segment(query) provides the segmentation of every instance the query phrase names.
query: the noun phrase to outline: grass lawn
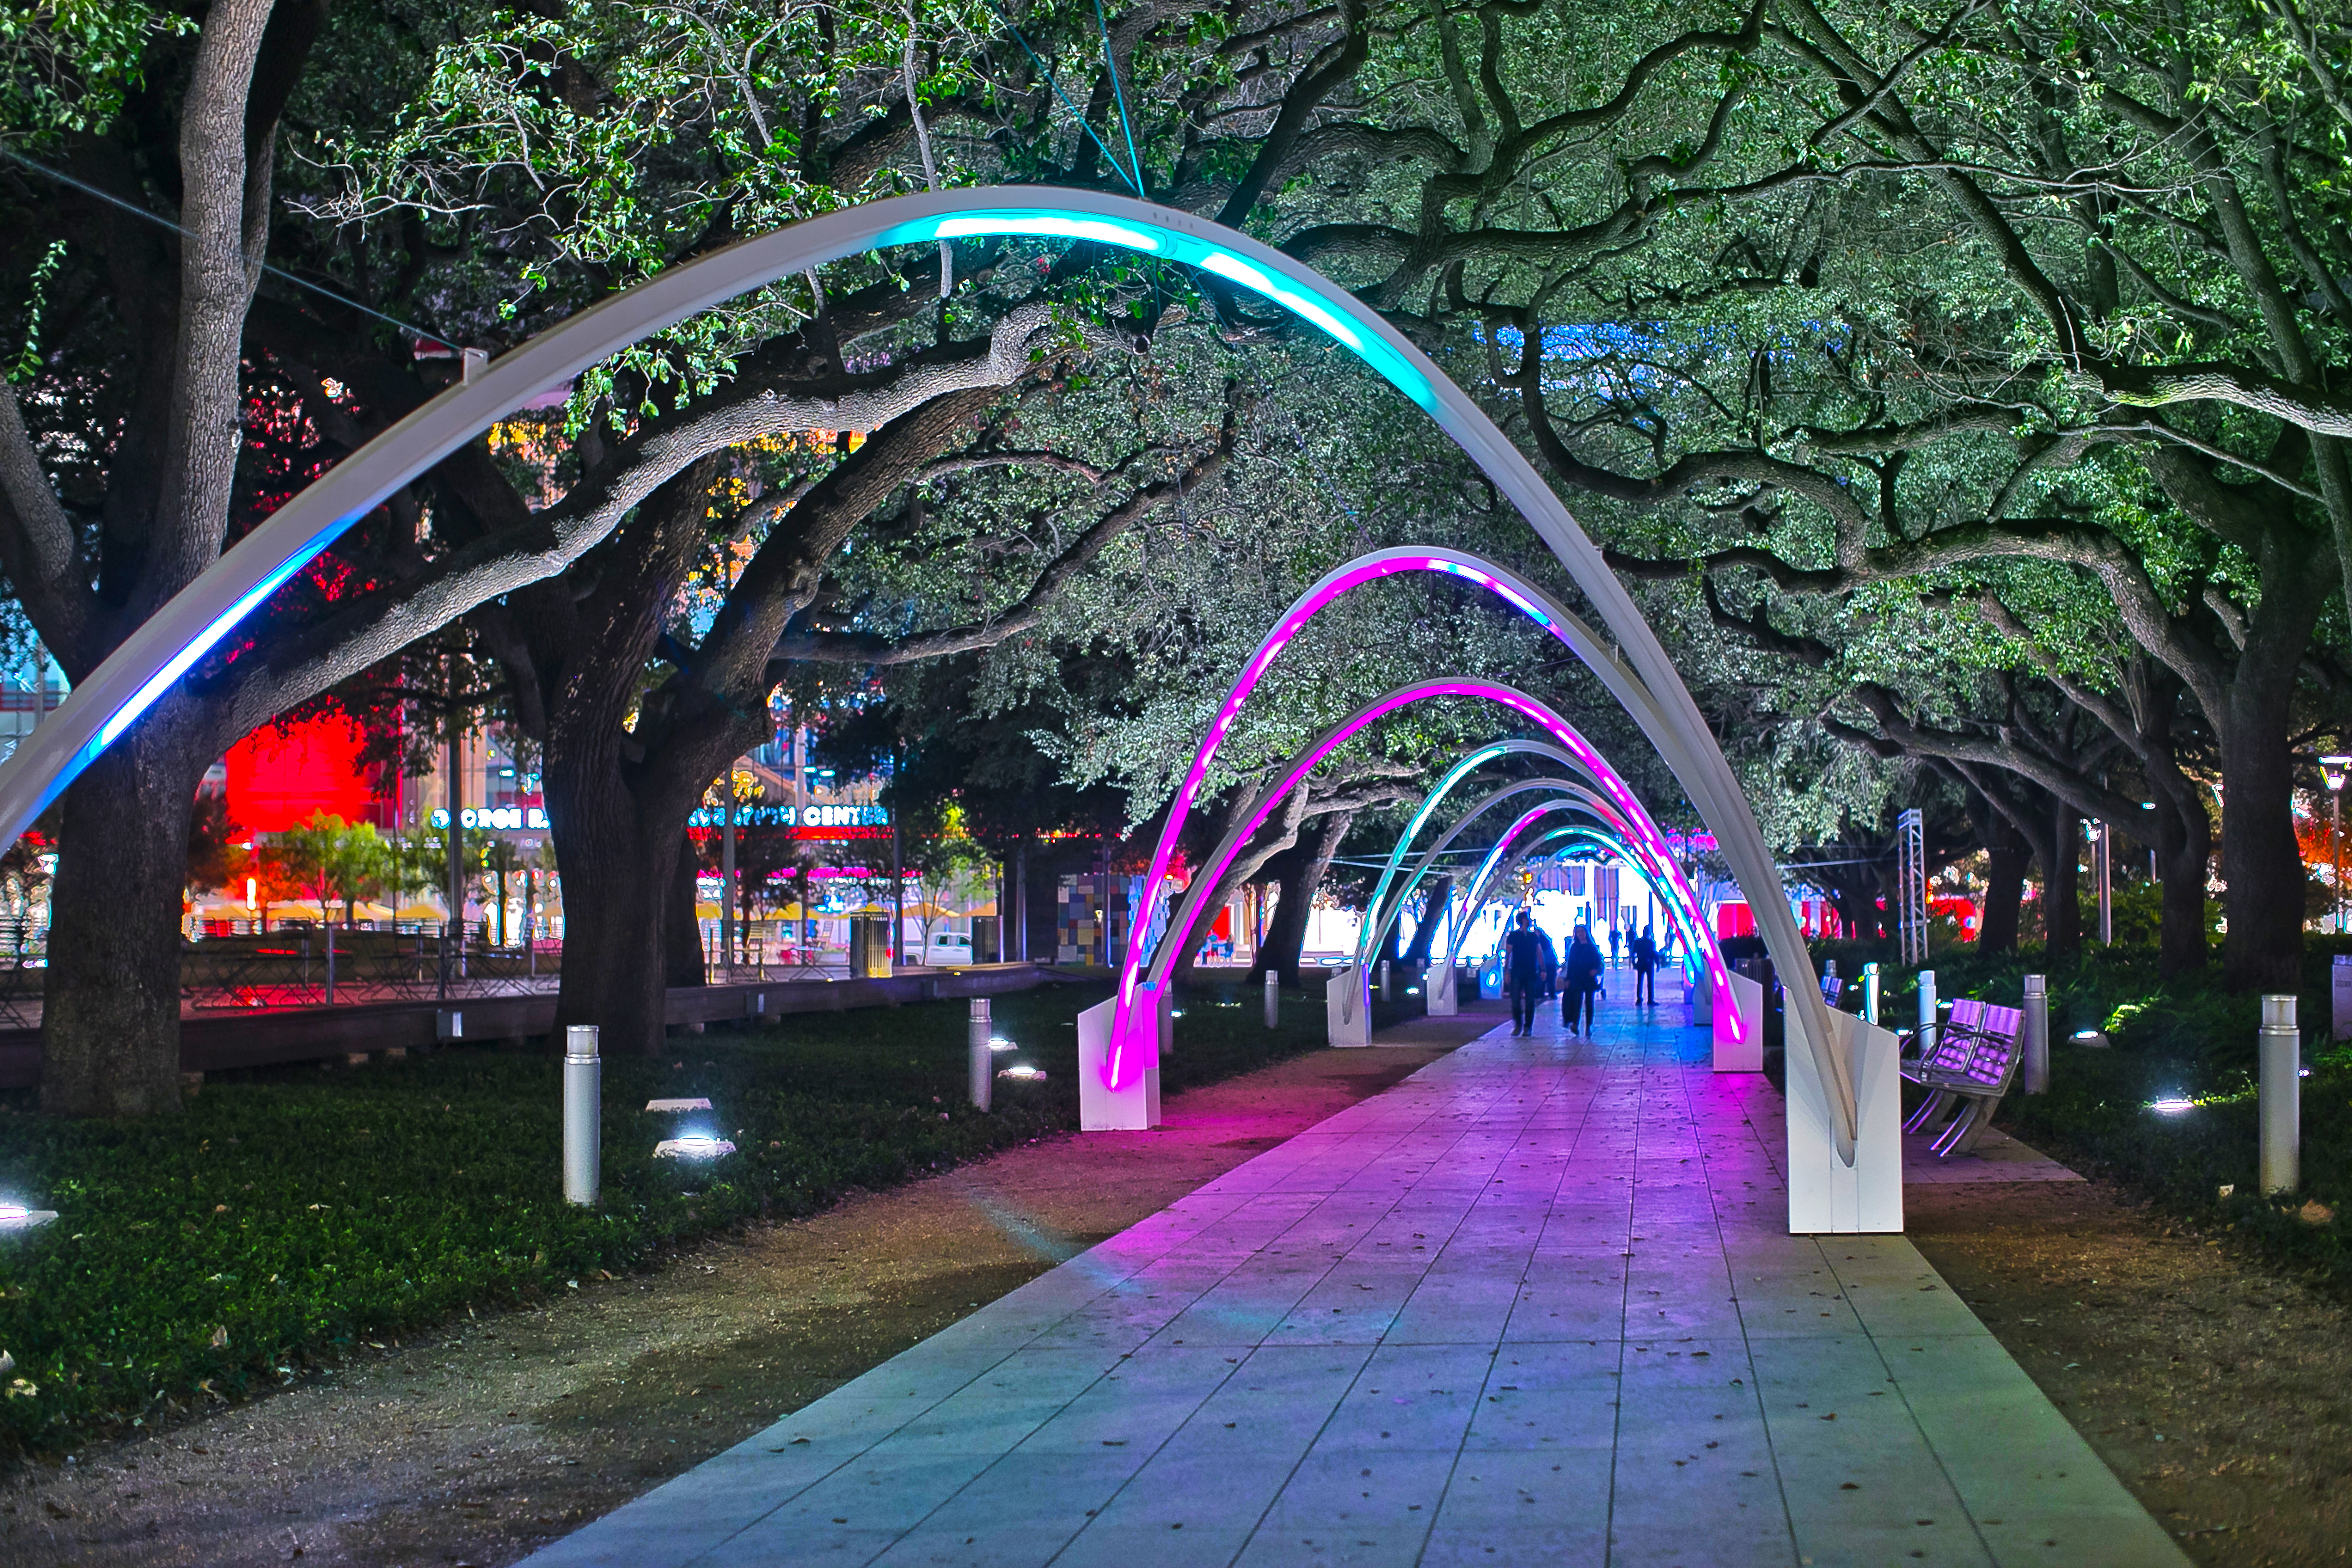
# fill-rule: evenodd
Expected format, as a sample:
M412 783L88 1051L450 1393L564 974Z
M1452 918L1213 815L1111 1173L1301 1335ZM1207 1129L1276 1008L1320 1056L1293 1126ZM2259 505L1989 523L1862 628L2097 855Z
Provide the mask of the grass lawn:
M2309 940L2297 1012L2310 1076L2301 1080L2302 1190L2289 1197L2264 1198L2257 1189L2257 997L2221 990L2219 961L2200 977L2161 977L2152 947L2087 948L2081 959L2051 972L2052 1079L2048 1094L2006 1098L1996 1124L2082 1170L2110 1177L2202 1228L2234 1231L2273 1261L2337 1292L2351 1291L2352 1163L2352 1052L2330 1040L2329 967L2342 941ZM1939 994L2018 1005L2024 973L2045 972L2038 952L1991 958L1956 949L1935 957ZM1915 979L1886 963L1889 985L1881 1017L1905 1025L1916 1016ZM1861 961L1890 956L1825 943L1821 954L1838 957L1840 974L1858 974ZM2108 1036L2106 1049L2073 1045L2070 1037L2087 1028ZM2194 1109L2167 1113L2150 1108L2157 1100L2191 1099ZM2338 1215L2330 1220L2303 1205L2313 1200Z
M135 1425L281 1381L356 1342L569 1290L586 1278L644 1267L672 1245L754 1218L809 1214L854 1188L877 1189L1076 1125L1076 1014L1108 988L1057 984L993 999L994 1029L1021 1048L1002 1058L1045 1068L1043 1082L998 1079L991 1115L964 1104L966 1002L791 1016L760 1029L672 1037L662 1057L605 1059L603 1205L591 1212L561 1202L559 1059L548 1049L457 1048L354 1071L286 1068L213 1079L182 1115L120 1124L46 1119L20 1094L0 1115L0 1195L60 1212L54 1225L0 1242L0 1458L63 1448L83 1434ZM1286 994L1280 1029L1263 1026L1260 994L1202 990L1187 997L1163 1090L1224 1078L1325 1044L1322 997ZM655 1096L708 1096L715 1110L705 1121L740 1151L713 1165L654 1160L652 1148L674 1121L641 1110Z

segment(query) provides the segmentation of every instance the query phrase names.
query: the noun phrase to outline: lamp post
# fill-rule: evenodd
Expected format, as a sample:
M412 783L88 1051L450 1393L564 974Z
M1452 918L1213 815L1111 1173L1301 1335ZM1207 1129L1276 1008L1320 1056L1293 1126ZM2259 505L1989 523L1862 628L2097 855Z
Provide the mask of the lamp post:
M2342 794L2347 779L2347 766L2352 764L2352 755L2327 755L2320 758L2331 807L2331 899L2334 905L2334 931L2341 935L2345 924L2343 908Z
M2102 945L2113 945L2112 900L2111 825L2102 820L2096 826L2096 862L2099 915L2099 939Z

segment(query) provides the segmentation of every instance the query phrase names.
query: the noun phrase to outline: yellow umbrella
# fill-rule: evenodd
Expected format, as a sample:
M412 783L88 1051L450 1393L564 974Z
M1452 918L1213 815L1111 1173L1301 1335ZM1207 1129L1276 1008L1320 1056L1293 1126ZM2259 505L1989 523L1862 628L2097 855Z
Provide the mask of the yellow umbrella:
M399 909L393 918L401 921L438 921L445 918L442 910L420 903L415 903Z

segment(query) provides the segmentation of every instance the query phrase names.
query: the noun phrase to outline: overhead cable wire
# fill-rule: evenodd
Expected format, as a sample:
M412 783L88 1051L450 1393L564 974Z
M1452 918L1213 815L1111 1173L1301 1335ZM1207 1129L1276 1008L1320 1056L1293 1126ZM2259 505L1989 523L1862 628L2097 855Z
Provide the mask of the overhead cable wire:
M989 0L990 8L996 13L1027 56L1045 78L1055 95L1072 114L1081 128L1121 178L1133 188L1139 200L1145 195L1139 181L1128 171L1063 89L1051 70L1011 17L995 0Z
M1132 171L1130 181L1140 196L1143 190L1142 172L1121 79L1109 35L1101 0L1095 0L1095 9L1103 44L1106 68L1110 76Z
M0 155L25 168L75 189L106 204L186 237L188 232L179 224L57 169L26 157L10 148L0 146ZM454 350L461 348L440 335L363 304L336 291L264 261L260 270L285 281L394 326L424 341Z

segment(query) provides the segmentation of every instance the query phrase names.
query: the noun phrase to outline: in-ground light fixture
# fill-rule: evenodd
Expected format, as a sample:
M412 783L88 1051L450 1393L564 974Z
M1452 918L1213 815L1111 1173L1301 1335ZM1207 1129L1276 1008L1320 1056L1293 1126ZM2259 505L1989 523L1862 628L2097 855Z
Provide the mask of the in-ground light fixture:
M9 1200L0 1200L0 1233L26 1230L53 1222L58 1217L56 1211L33 1209L23 1204Z
M657 1143L655 1157L693 1160L715 1159L737 1152L732 1142L705 1131L692 1131Z
M997 1077L1029 1081L1043 1081L1049 1076L1044 1071L1027 1064L1017 1063L998 1071Z
M1015 1043L1001 1036L992 1036L988 1041L989 1048L993 1052L1010 1051L1017 1048Z
M2171 1115L2182 1114L2197 1108L2197 1102L2191 1099L2176 1096L2158 1098L2149 1103L2148 1108L2161 1114Z

